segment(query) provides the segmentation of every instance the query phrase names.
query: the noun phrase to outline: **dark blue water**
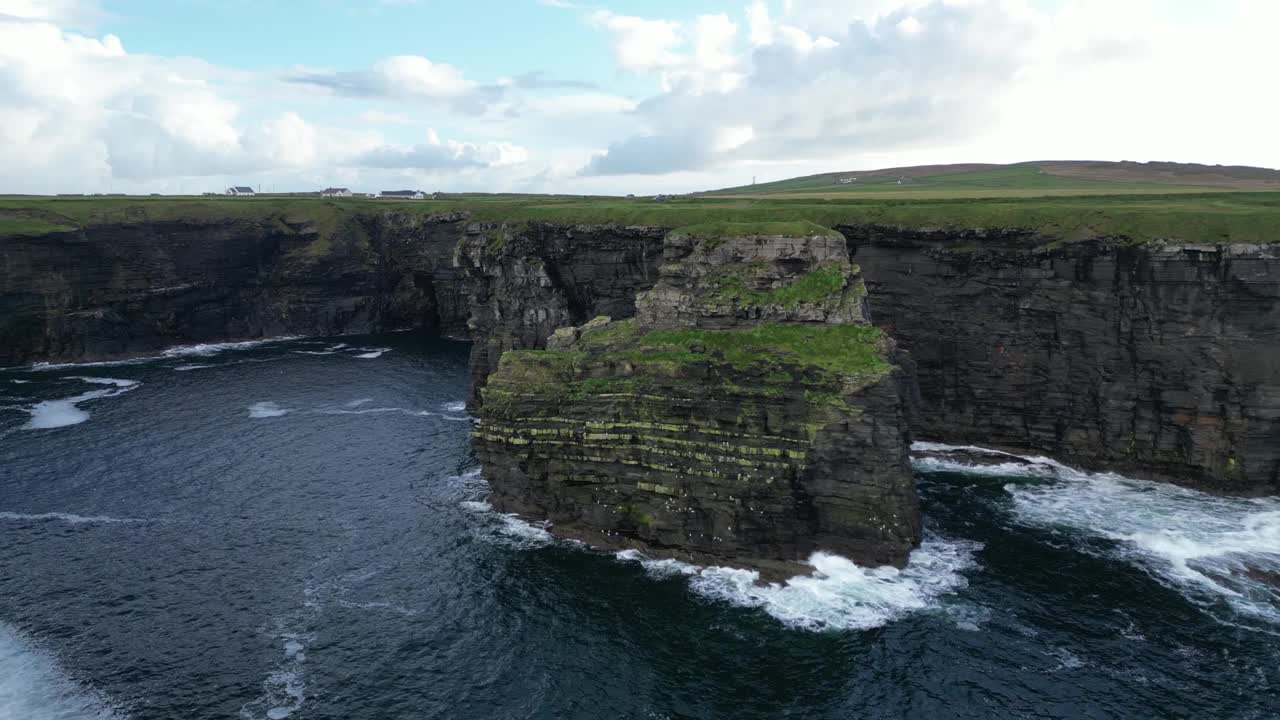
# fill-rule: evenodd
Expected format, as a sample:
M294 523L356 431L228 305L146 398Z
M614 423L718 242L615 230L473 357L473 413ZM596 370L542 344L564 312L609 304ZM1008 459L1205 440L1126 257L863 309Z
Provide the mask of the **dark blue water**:
M621 558L551 541L544 531L490 512L467 440L465 346L397 336L191 350L144 363L0 371L0 718L343 718L1277 718L1280 709L1280 500L1225 500L1116 477L1083 475L1051 464L974 469L928 460L918 466L930 538L906 571L864 570L835 557L815 557L823 576L760 589L743 573Z

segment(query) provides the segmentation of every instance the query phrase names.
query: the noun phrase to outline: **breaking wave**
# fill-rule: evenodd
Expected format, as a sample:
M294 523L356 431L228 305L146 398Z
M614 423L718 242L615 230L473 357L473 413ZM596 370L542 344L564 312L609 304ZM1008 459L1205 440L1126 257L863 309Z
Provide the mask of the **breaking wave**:
M375 359L379 358L386 353L391 351L391 348L358 348L357 350L364 351L354 356L360 359Z
M709 567L690 577L690 587L700 595L740 606L759 608L790 628L809 631L834 630L864 630L882 626L913 613L940 607L940 597L959 591L969 585L964 573L976 566L975 554L983 547L980 543L929 537L913 552L905 568L864 568L841 556L819 552L808 559L815 570L814 575L794 577L781 584L758 585L758 572L733 568Z
M27 720L117 720L124 717L115 710L95 691L79 686L64 674L53 657L8 626L0 622L0 717Z
M1280 498L1243 498L1219 497L1170 484L1133 479L1110 473L1085 473L1044 457L1029 457L1005 475L1033 475L1041 480L1004 485L1013 519L1024 526L1071 531L1085 540L1105 540L1105 544L1083 542L1081 550L1115 558L1138 566L1160 582L1201 605L1212 606L1224 603L1240 615L1280 624ZM915 461L918 469L941 469L970 473L996 474L994 466L976 467L957 462L928 459ZM948 450L946 446L929 446L928 451Z

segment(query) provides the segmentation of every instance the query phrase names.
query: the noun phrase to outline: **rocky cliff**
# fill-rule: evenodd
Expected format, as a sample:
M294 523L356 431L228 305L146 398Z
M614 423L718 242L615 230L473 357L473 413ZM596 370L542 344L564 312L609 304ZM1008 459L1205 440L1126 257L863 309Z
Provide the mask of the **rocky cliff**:
M462 273L454 267L453 253L460 230L460 217L447 214L430 218L386 212L357 215L330 221L273 219L236 220L234 216L206 221L122 222L35 236L16 235L0 239L0 366L32 361L97 359L147 353L178 344L301 334L333 335L428 327L450 334L463 334L470 309Z
M470 330L473 341L471 361L473 404L505 351L512 349L541 349L555 329L583 323L600 315L624 319L635 314L636 294L656 284L665 230L653 227L600 225L469 223L457 245L456 265L469 276Z
M484 390L474 439L497 509L552 522L556 533L605 547L637 547L654 556L756 567L771 577L791 574L816 550L836 552L868 565L902 564L919 538L918 510L908 458L908 424L902 392L911 393L911 376L896 366L894 344L865 321L865 286L849 261L843 237L828 231L806 237L701 235L697 231L668 237L657 287L639 296L637 319L614 321L602 316L578 328L562 328L551 336L544 350L506 351Z
M923 405L917 432L925 438L1043 453L1068 463L1236 494L1280 494L1280 247L1274 245L1149 243L1139 245L1101 240L1043 246L1031 233L931 232L851 225L842 228L866 277L876 323L900 341L916 361Z
M1274 245L1133 243L1119 238L1050 243L1042 233L1017 230L911 230L884 225L836 223L870 288L869 315L918 360L922 402L917 435L933 439L986 444L1053 455L1065 461L1231 493L1280 493L1280 248ZM374 205L331 218L315 209L245 217L219 207L185 220L150 220L122 211L80 230L0 237L0 366L42 360L80 360L146 353L177 344L297 334L342 334L419 327L474 339L472 369L478 391L506 349L539 349L557 328L581 324L600 314L623 319L635 315L635 297L657 284L666 227L491 220L477 223L469 213L402 212ZM713 328L721 309L668 303ZM663 292L679 292L682 279L672 276Z

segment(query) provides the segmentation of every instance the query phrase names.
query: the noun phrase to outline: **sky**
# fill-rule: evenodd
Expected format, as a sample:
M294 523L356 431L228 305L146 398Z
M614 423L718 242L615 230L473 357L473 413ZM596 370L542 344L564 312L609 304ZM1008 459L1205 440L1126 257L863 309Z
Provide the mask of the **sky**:
M896 0L309 0L0 0L0 193L117 192L199 193L241 184L279 191L308 191L336 185L363 191L395 189L592 194L679 193L815 173L937 163L1080 159L1192 162L1280 167L1273 36L1280 23L1280 3L1273 0Z

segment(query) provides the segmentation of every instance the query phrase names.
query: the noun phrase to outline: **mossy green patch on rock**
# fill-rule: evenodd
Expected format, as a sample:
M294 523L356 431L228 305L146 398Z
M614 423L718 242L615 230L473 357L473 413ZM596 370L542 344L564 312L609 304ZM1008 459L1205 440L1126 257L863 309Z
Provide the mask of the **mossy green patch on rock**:
M739 267L727 269L712 278L719 297L728 302L746 305L775 305L792 308L802 304L812 304L821 302L836 295L845 287L847 270L836 263L824 263L815 269L779 287L762 290L749 289L746 285L746 276L750 273Z

